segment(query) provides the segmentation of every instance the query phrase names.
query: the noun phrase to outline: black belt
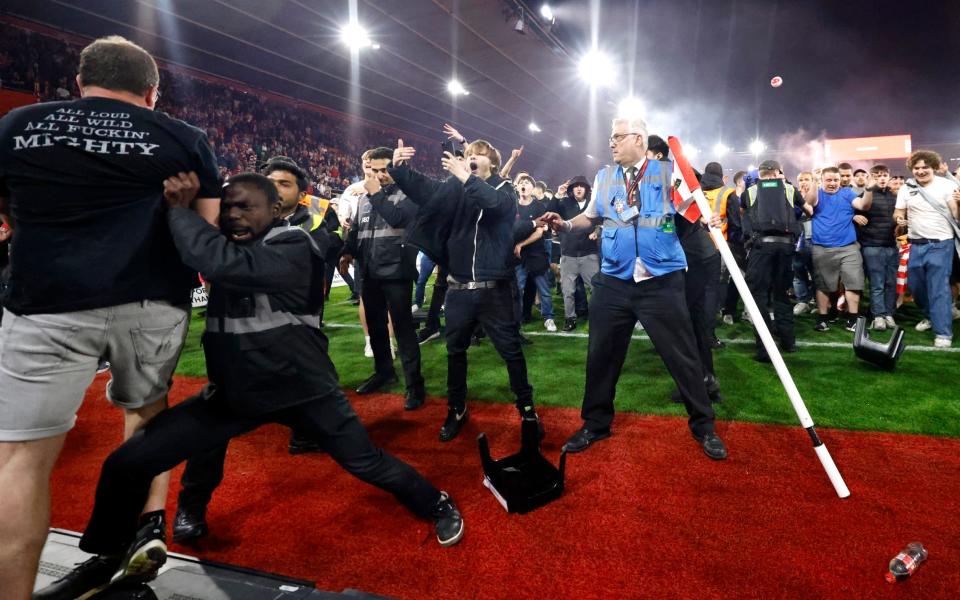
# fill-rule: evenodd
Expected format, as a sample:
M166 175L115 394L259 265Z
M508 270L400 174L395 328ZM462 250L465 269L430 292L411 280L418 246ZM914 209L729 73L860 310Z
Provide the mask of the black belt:
M908 238L908 242L911 244L921 245L933 243L938 243L949 240L943 240L923 238Z
M449 289L454 290L466 290L489 289L498 287L504 283L498 280L478 281L473 281L462 283L458 282L449 276L447 280Z
M760 242L765 243L778 243L793 244L794 240L792 236L761 236L759 239Z

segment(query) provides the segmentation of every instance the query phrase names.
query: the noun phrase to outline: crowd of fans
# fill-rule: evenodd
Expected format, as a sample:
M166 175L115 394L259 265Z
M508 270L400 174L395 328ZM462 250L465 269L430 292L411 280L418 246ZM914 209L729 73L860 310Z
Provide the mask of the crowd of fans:
M365 149L379 145L380 140L397 138L396 132L364 125L353 127L343 120L302 104L269 100L240 88L215 83L173 71L164 71L161 81L161 97L157 109L205 130L216 154L222 177L242 172L255 171L271 156L290 156L307 171L315 194L329 199L363 176L356 159ZM0 26L0 87L33 93L42 101L75 99L79 95L74 80L77 71L80 47L61 40L4 24ZM428 173L439 174L439 152L426 146L420 153Z

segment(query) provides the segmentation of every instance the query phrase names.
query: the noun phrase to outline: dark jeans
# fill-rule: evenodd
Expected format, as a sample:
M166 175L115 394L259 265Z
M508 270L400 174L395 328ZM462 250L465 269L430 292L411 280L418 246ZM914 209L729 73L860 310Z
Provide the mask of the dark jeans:
M776 333L784 347L793 347L795 342L793 307L788 295L788 290L792 287L794 250L793 243L754 243L749 254L745 279L762 317L771 333ZM773 302L775 321L771 323L767 308L768 296ZM765 352L760 337L756 335L757 352Z
M427 517L440 496L440 492L412 467L374 445L346 397L338 390L325 397L261 416L245 416L234 413L217 397L195 396L157 415L140 431L111 454L103 464L97 487L93 512L80 543L81 550L96 554L115 554L124 552L135 537L140 515L154 477L192 456L223 447L230 439L272 422L290 426L294 424L320 441L327 453L348 472L360 479L391 493L403 504L420 517Z
M515 395L518 409L533 405L533 389L528 381L527 370L521 343L517 310L517 290L515 280L505 281L493 288L473 290L451 289L447 295L446 310L446 338L448 357L448 405L460 411L465 407L467 392L467 353L475 327L480 325L506 364L511 388Z
M375 369L378 374L386 376L394 373L393 361L390 346L387 313L389 312L398 346L398 352L402 362L407 390L422 389L424 382L421 372L421 356L411 310L412 290L412 280L391 280L377 279L365 276L361 288L361 295L366 316L371 345L374 355Z
M677 271L637 283L599 274L593 280L594 290L590 302L588 352L584 399L581 413L585 428L594 431L609 429L613 421L616 385L622 370L635 324L639 320L680 391L689 417L689 425L694 434L700 436L713 432L715 415L709 400L703 378L703 371L685 298L684 272Z
M899 255L897 247L881 247L863 246L861 250L864 260L864 265L869 282L870 290L870 304L871 314L875 317L893 316L896 308L896 281L899 262Z
M712 342L715 337L714 332L716 317L715 312L707 312L708 293L712 288L715 298L719 284L721 259L719 254L715 254L703 260L694 260L688 261L688 270L685 276L685 297L701 362L704 367L706 373L715 374L712 353Z
M448 278L448 271L443 265L439 265L435 282L432 294L425 326L427 329L436 330L440 330L440 312L444 305L448 288L447 276Z
M435 267L435 263L424 253L419 253L419 270L414 293L414 303L418 306L423 306L425 298L425 290L427 282Z
M797 302L801 302L805 303L811 301L815 296L815 286L813 278L814 269L813 265L812 248L812 242L806 241L800 250L795 253L792 264L793 266L793 286L794 292Z
M734 320L739 320L739 315L737 307L740 295L732 278L727 271L722 279L726 286L726 294L722 311L724 315L729 315L733 316ZM746 250L742 244L730 243L729 247L738 267L743 271L746 266Z

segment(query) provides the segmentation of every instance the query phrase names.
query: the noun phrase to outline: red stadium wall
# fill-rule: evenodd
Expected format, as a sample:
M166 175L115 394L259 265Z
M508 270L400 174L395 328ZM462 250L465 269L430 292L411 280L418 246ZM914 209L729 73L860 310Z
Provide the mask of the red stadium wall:
M32 94L20 91L6 90L0 90L0 117L1 117L17 107L35 103L38 99Z

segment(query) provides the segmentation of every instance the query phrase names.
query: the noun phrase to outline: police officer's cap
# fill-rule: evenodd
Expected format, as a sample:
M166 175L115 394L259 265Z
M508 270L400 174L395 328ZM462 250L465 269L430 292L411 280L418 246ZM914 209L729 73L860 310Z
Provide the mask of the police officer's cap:
M771 171L782 172L782 168L779 162L772 160L765 160L759 165L758 170L763 171Z

